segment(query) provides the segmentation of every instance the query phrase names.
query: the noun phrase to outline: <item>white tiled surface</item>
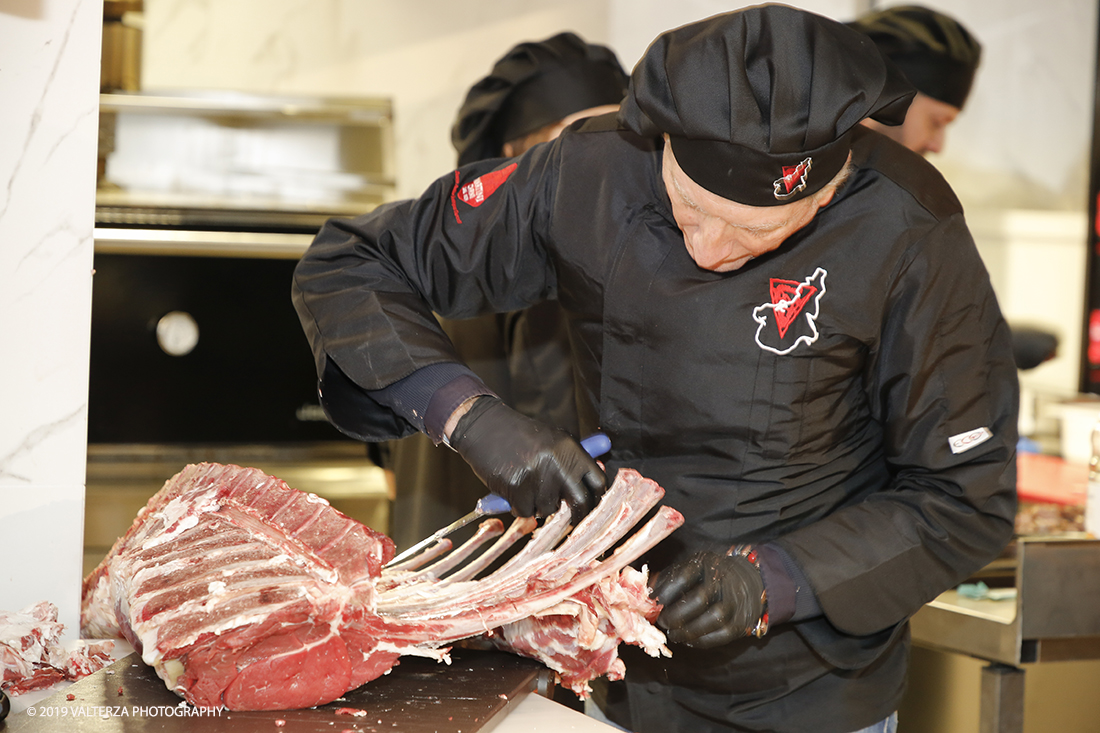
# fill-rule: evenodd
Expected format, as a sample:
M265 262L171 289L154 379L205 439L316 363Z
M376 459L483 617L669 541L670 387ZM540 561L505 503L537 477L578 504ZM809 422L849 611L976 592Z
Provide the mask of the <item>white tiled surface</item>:
M0 3L0 177L0 559L0 609L17 610L39 600L50 600L61 608L61 621L76 635L81 567L92 263L99 62L102 15L102 0Z
M524 697L493 729L494 733L564 733L568 732L585 733L614 733L620 729L573 710L566 706L540 695L532 693Z

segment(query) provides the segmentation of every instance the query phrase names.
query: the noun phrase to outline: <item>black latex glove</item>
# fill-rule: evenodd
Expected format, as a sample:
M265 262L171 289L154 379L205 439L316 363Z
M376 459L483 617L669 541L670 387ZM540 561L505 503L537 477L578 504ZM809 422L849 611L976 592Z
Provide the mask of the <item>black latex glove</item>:
M515 412L496 397L484 396L477 399L467 413L460 418L450 437L449 443L466 461L492 492L508 500L517 516L547 516L558 510L563 499L570 508L574 524L592 509L606 489L606 477L597 464L570 434Z
M0 689L0 721L2 721L7 715L10 709L10 703L5 693Z
M763 612L763 583L760 571L742 555L729 556L707 551L697 553L687 560L673 565L661 572L652 585L653 594L664 607L658 618L658 625L665 629L668 641L684 643L695 648L709 648L725 644L752 633Z

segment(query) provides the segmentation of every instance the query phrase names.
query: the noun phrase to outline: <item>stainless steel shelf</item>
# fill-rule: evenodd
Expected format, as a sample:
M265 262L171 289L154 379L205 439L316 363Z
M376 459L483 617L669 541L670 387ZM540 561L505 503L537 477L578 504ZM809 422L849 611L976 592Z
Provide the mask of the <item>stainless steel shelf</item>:
M100 95L100 112L141 112L157 114L188 114L198 116L236 116L277 117L324 121L340 121L352 124L379 126L391 124L392 118L391 104L388 100L371 98L320 98L261 96L241 93L204 91L196 94L178 93L163 95L144 93L106 93Z
M253 232L94 227L94 252L105 254L137 254L298 259L305 252L314 235L272 232Z

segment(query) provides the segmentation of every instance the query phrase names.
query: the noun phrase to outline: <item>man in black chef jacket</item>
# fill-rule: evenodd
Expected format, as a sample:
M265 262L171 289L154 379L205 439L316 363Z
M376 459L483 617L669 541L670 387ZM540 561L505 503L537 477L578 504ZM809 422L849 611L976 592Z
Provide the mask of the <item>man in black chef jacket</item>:
M892 128L868 119L864 123L920 154L942 152L945 143L946 129L959 115L970 93L981 57L981 46L977 39L957 20L945 14L920 6L897 6L865 14L848 25L872 38L883 54L901 70L917 92L902 124Z
M580 431L603 429L613 441L605 468L633 467L662 485L687 522L648 556L673 656L657 660L623 649L627 678L607 686L601 705L610 718L635 731L803 731L830 733L887 729L903 693L909 646L907 617L995 557L1010 536L1015 508L1016 378L1008 331L954 195L935 170L903 147L858 124L865 117L900 123L912 93L867 37L825 17L770 4L725 14L662 34L638 63L619 117L595 117L517 159L470 165L441 177L420 199L387 205L360 219L328 223L297 267L293 297L317 359L323 403L333 421L351 435L374 441L420 430L454 447L519 513L548 512L563 498L578 516L591 509L605 477L571 437L532 422L493 397L459 362L430 312L452 317L515 309L555 297L569 314L581 399Z
M496 62L488 74L470 88L453 124L452 139L460 166L489 158L514 157L537 143L549 141L577 119L618 109L629 80L614 53L605 46L588 43L572 32L515 45ZM579 430L566 320L558 303L548 300L527 309L460 320L443 319L441 325L455 346L458 357L492 390L520 412L575 434ZM394 472L396 493L391 508L390 535L399 549L405 549L469 512L487 489L458 454L435 445L425 434L417 433L392 444L388 464Z

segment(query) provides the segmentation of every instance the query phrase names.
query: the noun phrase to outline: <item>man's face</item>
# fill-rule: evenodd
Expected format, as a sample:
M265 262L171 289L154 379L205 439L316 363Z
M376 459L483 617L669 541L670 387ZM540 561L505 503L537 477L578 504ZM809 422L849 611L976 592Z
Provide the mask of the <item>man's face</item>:
M816 200L812 197L788 204L769 207L753 207L722 198L697 184L679 167L666 136L662 173L676 222L682 233L688 253L701 268L717 272L736 271L753 258L778 248L787 238L810 222L820 207L828 203L831 193Z
M944 146L946 129L956 118L960 111L958 108L918 92L908 110L903 124L899 126L886 126L870 120L863 121L869 126L921 155L942 152Z

